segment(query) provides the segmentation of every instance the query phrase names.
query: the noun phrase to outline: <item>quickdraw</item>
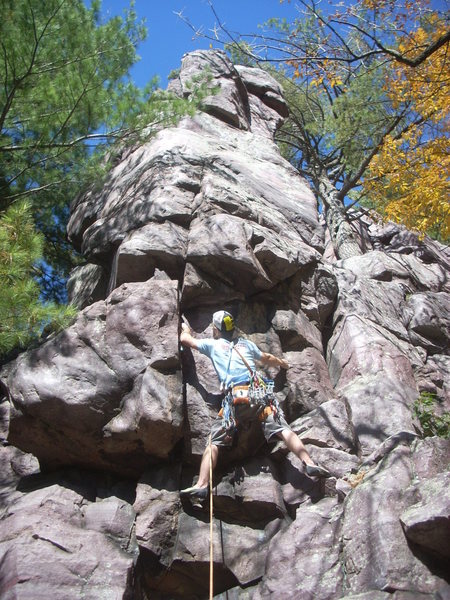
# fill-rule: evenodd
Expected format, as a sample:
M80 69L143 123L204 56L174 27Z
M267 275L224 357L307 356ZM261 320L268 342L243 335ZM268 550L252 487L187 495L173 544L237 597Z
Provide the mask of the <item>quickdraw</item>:
M256 372L254 372L250 380L248 393L250 404L257 404L265 408L269 407L275 418L282 414L282 410L274 393L274 380L264 378Z
M220 416L222 416L222 422L224 429L228 432L233 432L236 427L236 422L234 406L232 394L230 390L225 396L222 401L222 407L219 413Z

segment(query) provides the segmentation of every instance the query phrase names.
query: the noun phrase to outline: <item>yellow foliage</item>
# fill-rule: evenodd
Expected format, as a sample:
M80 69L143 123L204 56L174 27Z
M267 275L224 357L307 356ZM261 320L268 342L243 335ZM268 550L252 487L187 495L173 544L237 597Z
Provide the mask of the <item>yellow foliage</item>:
M366 8L372 10L379 7L384 5L384 1L382 0L362 0L362 5Z
M360 0L361 5L365 8L369 10L390 10L392 13L399 4L398 0ZM409 11L417 7L418 4L430 4L425 0L417 0L413 1L407 0L403 0L402 4L405 9Z
M405 224L409 229L415 229L424 233L431 231L438 232L443 240L450 239L450 208L448 175L450 167L450 157L448 153L448 141L445 135L420 142L419 128L415 128L400 139L393 139L390 135L386 138L381 151L372 161L364 185L365 189L377 207L388 219Z
M334 78L330 78L330 83L331 87L335 87L339 85L342 85L343 82L341 78L340 77L336 77Z
M407 105L412 106L417 117L421 118L420 123L411 126L400 138L386 136L382 149L372 160L366 175L364 188L377 208L389 219L404 223L407 227L424 232L438 232L442 239L450 239L449 185L448 178L450 163L448 148L449 120L447 50L444 46L415 68L396 62L385 83L385 90L395 108ZM443 33L443 24L435 18L432 34L420 28L398 46L403 54L411 58L418 56L426 46Z
M324 77L322 76L315 78L311 80L311 85L314 86L318 86L322 84L324 80Z
M359 473L349 475L348 477L344 478L350 485L352 488L356 488L364 479L364 478L367 473L367 471L363 469L358 472Z

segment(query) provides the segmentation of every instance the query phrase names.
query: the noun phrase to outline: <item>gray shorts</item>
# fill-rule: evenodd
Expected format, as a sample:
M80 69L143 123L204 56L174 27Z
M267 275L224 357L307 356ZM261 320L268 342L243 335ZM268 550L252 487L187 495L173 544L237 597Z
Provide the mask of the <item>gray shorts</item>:
M252 406L245 404L235 406L235 414L238 425L254 421L260 422L266 442L268 441L275 435L279 434L284 430L292 430L281 412L276 415L270 414L261 420L261 408L257 406ZM219 416L213 422L211 429L211 443L216 446L227 447L232 445L235 431L227 431L223 426L223 419Z

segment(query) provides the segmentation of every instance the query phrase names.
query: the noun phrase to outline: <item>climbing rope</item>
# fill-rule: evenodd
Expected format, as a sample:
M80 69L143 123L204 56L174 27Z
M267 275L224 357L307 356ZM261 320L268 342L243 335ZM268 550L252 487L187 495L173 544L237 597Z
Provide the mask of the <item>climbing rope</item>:
M210 569L209 573L210 577L209 582L209 588L210 592L209 599L212 600L213 598L213 504L212 481L212 437L210 433L209 440L209 493L210 523Z

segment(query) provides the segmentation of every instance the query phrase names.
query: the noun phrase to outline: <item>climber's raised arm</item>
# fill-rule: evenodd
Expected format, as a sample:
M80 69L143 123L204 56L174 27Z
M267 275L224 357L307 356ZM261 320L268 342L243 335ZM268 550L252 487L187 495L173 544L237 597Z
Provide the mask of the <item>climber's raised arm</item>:
M190 327L184 321L181 326L180 342L183 346L188 347L195 349L199 349L198 348L197 340L192 336Z

